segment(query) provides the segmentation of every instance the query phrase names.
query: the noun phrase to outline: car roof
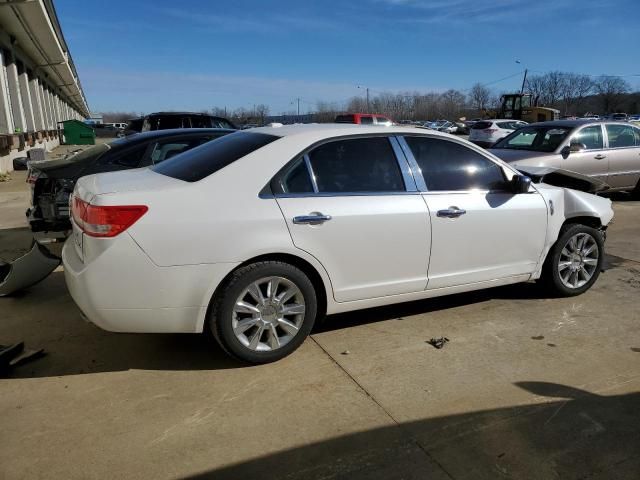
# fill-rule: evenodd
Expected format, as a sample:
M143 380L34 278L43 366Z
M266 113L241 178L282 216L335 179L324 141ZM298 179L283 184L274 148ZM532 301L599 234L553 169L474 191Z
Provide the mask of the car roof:
M583 126L589 124L595 125L608 124L629 125L629 122L620 122L603 120L591 119L577 119L573 120L562 120L539 122L529 125L538 126L552 126L570 128L574 128L579 126Z
M370 134L425 134L442 136L448 138L452 137L448 134L410 125L383 126L381 125L368 125L340 123L324 123L322 124L300 124L260 127L251 129L250 133L260 133L278 136L280 137L303 136L315 137L320 136L325 137Z
M147 141L155 139L173 136L191 136L214 133L230 133L238 131L234 129L216 128L182 128L180 129L171 129L147 131L133 134L117 140L118 144L128 144Z
M171 111L169 112L156 112L146 115L146 117L153 116L161 115L166 116L203 116L215 118L224 118L217 116L211 114L199 112L177 112Z

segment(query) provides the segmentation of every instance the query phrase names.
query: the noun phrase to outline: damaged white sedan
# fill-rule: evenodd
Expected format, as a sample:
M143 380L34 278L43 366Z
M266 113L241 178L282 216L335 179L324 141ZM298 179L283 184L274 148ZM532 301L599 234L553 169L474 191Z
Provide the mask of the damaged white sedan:
M106 330L124 332L210 332L228 353L250 363L274 362L295 350L310 332L317 317L330 314L540 279L552 294L568 296L583 293L593 285L601 271L604 254L604 232L613 216L610 200L580 191L541 183L533 185L529 178L472 143L440 133L411 127L385 127L331 124L265 127L234 133L189 151L152 168L87 176L78 181L71 200L73 231L63 250L65 277L74 300L88 319Z

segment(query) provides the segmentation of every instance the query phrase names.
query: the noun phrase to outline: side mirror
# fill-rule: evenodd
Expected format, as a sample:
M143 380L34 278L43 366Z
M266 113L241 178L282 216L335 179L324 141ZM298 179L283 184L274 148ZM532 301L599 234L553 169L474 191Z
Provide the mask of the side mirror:
M528 193L532 182L531 178L523 175L514 175L511 182L513 188L513 192L517 194Z
M586 145L582 143L578 142L571 142L570 147L570 152L579 152L587 149Z
M568 145L564 147L563 147L560 152L561 156L565 159L568 157L571 152L572 151L570 146Z

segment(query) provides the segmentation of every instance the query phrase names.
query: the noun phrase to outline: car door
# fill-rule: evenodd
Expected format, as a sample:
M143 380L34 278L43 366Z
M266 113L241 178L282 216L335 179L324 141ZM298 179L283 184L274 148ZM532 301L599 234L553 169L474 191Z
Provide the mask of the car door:
M272 182L271 186L285 219L295 246L317 258L329 274L336 302L344 302L422 291L426 285L430 246L430 221L425 203L416 188L403 155L394 139L387 136L369 136L333 139L313 148L288 165Z
M605 129L607 140L607 147L606 154L608 157L608 163L609 169L606 181L612 188L622 189L629 188L634 188L638 183L640 176L640 129L636 128L631 125L619 124L606 124Z
M609 160L608 153L604 148L604 143L603 126L599 124L582 127L572 134L569 141L572 149L579 148L579 151L573 151L561 161L562 168L568 170L595 177L606 182L609 170Z
M533 188L527 194L513 194L504 168L477 150L456 141L426 136L406 136L400 141L410 162L421 175L418 181L428 208L431 221L431 254L428 275L428 290L493 280L531 273L535 271L545 244L547 224L547 206L541 195Z

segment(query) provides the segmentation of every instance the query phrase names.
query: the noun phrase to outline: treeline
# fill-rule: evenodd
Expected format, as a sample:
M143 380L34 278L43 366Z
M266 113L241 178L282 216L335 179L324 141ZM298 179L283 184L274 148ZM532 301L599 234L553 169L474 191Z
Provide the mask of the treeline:
M396 120L422 120L472 118L480 116L486 111L499 109L500 95L514 91L497 91L477 82L469 89L464 91L453 89L442 92L429 92L409 91L396 93L384 92L370 96L369 101L363 96L355 96L342 104L319 100L304 117L320 123L333 121L336 115L343 112L364 112L385 114ZM554 71L540 75L528 75L525 84L525 92L531 93L540 105L559 109L562 115L607 114L615 112L640 113L640 92L631 92L631 85L621 77L613 76L594 77L580 74ZM251 124L263 124L271 119L269 107L263 103L251 107L232 110L216 107L200 111L228 118L238 125ZM134 112L104 112L104 122L120 122L142 115ZM286 118L302 120L295 111L284 112Z

